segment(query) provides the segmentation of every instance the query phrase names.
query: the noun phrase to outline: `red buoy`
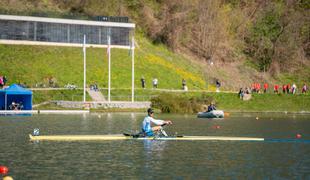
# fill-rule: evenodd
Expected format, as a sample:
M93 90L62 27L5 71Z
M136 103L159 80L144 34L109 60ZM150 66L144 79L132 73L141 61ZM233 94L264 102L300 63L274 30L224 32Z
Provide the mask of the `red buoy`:
M296 138L298 139L302 137L302 135L300 134L296 134Z
M3 174L4 175L8 173L9 169L5 166L0 166L0 174Z
M213 128L216 129L220 129L220 126L218 125L214 125Z

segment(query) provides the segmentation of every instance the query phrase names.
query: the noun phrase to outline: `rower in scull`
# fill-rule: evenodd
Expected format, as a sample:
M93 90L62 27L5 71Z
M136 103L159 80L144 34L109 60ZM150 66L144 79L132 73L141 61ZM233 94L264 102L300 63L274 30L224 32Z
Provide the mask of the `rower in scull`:
M147 111L148 114L144 119L142 123L142 132L143 132L145 136L154 136L154 132L155 133L161 130L163 125L168 125L173 123L169 120L164 120L154 119L154 113L153 109L149 108ZM155 126L151 127L151 123L152 123L158 126ZM168 135L163 134L166 136Z

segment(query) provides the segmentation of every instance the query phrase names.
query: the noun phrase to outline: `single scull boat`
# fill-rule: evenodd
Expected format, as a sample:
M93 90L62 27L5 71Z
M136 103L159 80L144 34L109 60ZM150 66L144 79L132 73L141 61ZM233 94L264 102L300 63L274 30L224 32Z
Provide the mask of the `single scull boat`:
M236 137L214 136L178 136L156 137L135 137L122 134L106 135L44 135L34 136L30 134L29 133L29 137L31 141L43 140L50 141L99 141L120 140L187 140L192 141L196 140L209 141L264 141L264 138L246 137Z

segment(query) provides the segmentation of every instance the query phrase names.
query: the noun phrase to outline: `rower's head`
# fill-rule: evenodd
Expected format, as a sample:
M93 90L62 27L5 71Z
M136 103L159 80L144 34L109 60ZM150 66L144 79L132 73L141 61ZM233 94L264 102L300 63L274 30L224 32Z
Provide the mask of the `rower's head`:
M152 108L148 108L147 112L148 114L148 115L152 117L154 114L154 112Z

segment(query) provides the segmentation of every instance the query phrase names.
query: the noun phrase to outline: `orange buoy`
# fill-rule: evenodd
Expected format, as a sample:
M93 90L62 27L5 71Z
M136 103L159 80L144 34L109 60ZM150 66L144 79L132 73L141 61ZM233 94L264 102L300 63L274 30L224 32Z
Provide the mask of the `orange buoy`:
M4 175L8 173L9 169L5 166L0 166L0 174L3 174Z
M298 139L302 137L302 135L300 134L296 134L296 138Z

